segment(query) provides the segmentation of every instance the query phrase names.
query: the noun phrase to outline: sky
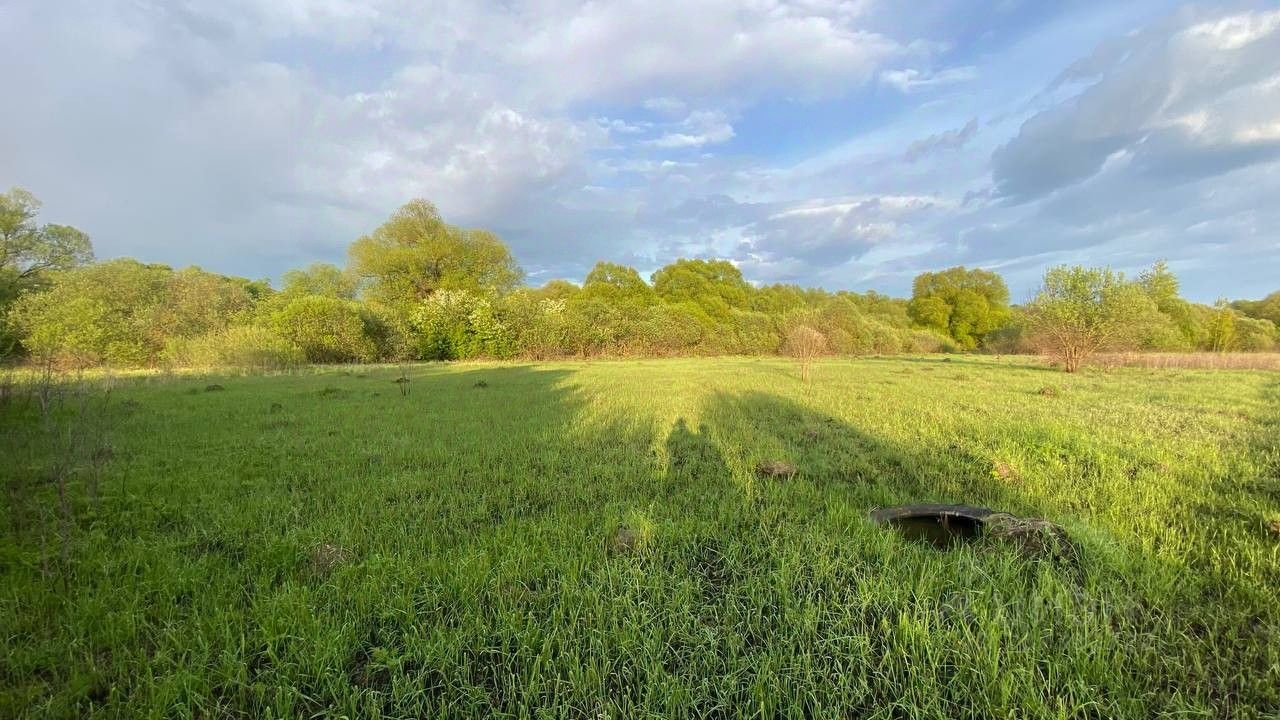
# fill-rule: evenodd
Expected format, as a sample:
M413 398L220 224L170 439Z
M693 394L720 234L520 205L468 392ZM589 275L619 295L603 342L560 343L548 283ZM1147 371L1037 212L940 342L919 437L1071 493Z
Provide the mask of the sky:
M414 197L429 199L450 223L494 230L510 245L530 284L583 277L597 259L625 263L647 273L679 257L728 258L751 280L907 295L916 273L959 265L992 269L1006 277L1015 303L1032 295L1046 267L1062 263L1106 265L1132 274L1165 258L1192 300L1260 297L1280 287L1280 4L1067 0L595 0L0 0L0 62L6 102L0 114L0 187L23 186L45 202L41 220L75 225L91 234L99 258L124 256L259 278L319 260L344 264L347 245Z

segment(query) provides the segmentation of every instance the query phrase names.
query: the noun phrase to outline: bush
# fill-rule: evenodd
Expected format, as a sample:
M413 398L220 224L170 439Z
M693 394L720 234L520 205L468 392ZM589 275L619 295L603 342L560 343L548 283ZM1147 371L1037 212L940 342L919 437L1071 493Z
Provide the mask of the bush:
M366 320L359 303L330 297L316 296L304 296L292 300L272 316L272 326L279 335L301 349L307 361L315 363L332 363L370 361L375 360L379 351L373 340L366 332Z
M224 330L211 332L195 338L171 340L166 350L166 358L173 366L199 368L231 367L260 370L277 370L296 366L304 361L304 354L299 348L269 328L253 326L235 326Z
M951 338L932 331L918 330L909 330L903 338L902 352L913 353L955 353L961 350L957 343Z

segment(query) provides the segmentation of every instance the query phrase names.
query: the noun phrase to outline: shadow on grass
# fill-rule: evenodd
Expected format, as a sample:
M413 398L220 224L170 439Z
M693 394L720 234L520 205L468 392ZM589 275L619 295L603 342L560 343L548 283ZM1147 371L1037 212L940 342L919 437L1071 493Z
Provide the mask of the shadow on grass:
M1256 688L1274 666L1257 625L1238 628L1239 611L1171 606L1100 558L1083 592L1139 609L1091 635L1028 619L1009 606L976 619L959 602L989 578L937 576L990 567L952 556L884 550L862 524L871 507L909 502L963 502L1064 520L1044 497L991 476L991 463L963 446L892 442L791 400L764 393L714 394L694 427L683 417L668 428L609 407L599 393L577 388L571 371L530 366L409 366L410 394L399 395L397 368L370 369L368 378L335 374L226 380L226 392L186 395L178 388L149 388L142 407L173 410L136 415L118 440L136 491L113 499L98 531L111 541L80 546L69 593L55 594L24 564L0 566L0 578L18 589L0 606L23 645L0 669L0 716L38 705L52 715L101 714L490 716L579 715L724 717L753 712L760 716L983 715L979 689L1016 676L1018 698L1073 707L1160 709L1159 698L1176 694L1221 707L1223 696L1256 708L1270 700ZM1042 657L1008 659L1018 648L999 648L1003 673L965 662L978 637L1018 641L1001 623L1046 632L1020 639L1046 651ZM609 556L607 533L634 511L656 527L654 543L642 554ZM1122 635L1132 667L1091 668L1081 638ZM756 461L789 460L801 470L792 480L750 477ZM312 549L329 544L340 549L320 568ZM1063 676L1072 687L1041 687L1042 675ZM1036 589L1040 568L1030 567L1019 579ZM1025 590L986 587L998 601ZM934 637L942 633L972 646L953 647ZM1075 660L1060 660L1047 650L1076 651ZM1097 696L1120 705L1089 706Z
M1280 570L1262 538L1257 507L1275 507L1280 494L1280 384L1273 384L1263 393L1270 411L1243 452L1259 466L1250 483L1225 488L1207 504L1218 510L1253 505L1248 527L1235 534L1197 527L1193 511L1170 516L1165 538L1146 538L1110 533L1098 527L1085 529L1092 511L1086 501L1066 515L1059 501L1040 495L1034 487L994 473L989 459L974 455L959 444L943 445L926 442L913 446L886 440L791 400L763 393L718 394L711 401L705 415L717 435L749 447L746 459L774 456L789 459L800 469L796 482L812 488L792 487L773 493L770 499L797 512L817 498L829 505L851 502L864 508L920 503L954 503L983 506L1027 516L1040 516L1086 533L1073 538L1082 544L1087 576L1082 578L1077 597L1112 608L1112 633L1126 639L1139 664L1122 670L1146 673L1138 683L1150 687L1181 687L1199 702L1220 712L1280 707L1280 690L1265 680L1280 661L1280 620L1272 591ZM1153 545L1191 541L1179 560L1152 552ZM1224 553L1237 554L1224 562Z
M859 359L868 361L886 363L894 365L908 364L932 366L955 366L989 368L994 366L1013 369L1044 371L1054 373L1062 373L1061 369L1036 356L1000 355L1002 356L970 355L955 354L953 355L907 356L870 356Z

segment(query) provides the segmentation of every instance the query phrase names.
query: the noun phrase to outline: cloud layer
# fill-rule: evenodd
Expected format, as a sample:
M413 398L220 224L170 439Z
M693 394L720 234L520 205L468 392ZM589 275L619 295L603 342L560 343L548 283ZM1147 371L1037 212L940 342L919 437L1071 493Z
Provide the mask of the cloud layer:
M45 200L47 218L88 229L102 256L124 255L262 277L316 258L340 261L346 245L411 197L429 197L453 221L497 229L535 279L582 276L596 259L619 260L650 270L681 255L726 257L739 263L750 279L904 292L915 272L958 263L979 264L1007 272L1017 296L1052 261L1081 261L1133 269L1165 256L1181 272L1192 296L1259 295L1274 288L1276 194L1280 189L1280 10L1086 2L1059 9L1010 2L980 15L961 1L926 2L911 13L879 0L710 0L706 2L521 0L500 3L325 0L160 1L17 0L0 6L0 56L20 111L0 113L0 184L26 186ZM1228 287L1220 274L1238 266Z

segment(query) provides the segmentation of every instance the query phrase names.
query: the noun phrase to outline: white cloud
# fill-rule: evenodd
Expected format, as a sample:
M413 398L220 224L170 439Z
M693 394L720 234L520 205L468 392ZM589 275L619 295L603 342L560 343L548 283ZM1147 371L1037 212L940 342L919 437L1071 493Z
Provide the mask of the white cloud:
M970 66L947 68L937 72L932 72L911 68L882 71L879 77L882 82L895 88L904 93L910 93L930 88L971 81L977 78L977 68Z
M1039 109L991 159L991 150L1011 128L991 121L990 90L1006 99L1001 114L1021 105L1029 88L1000 85L1009 77L946 37L948 5L917 9L931 18L927 41L912 36L918 12L875 0L595 0L438 0L99 0L13 0L0 4L0 58L21 111L0 113L1 182L27 186L45 199L48 219L85 226L102 252L259 275L320 257L340 261L345 245L413 196L429 197L452 221L498 229L532 273L574 275L600 257L657 266L684 252L733 256L754 277L847 285L956 261L1034 268L1031 258L1103 247L1115 239L1176 241L1170 222L1223 245L1234 237L1259 254L1261 230L1274 220L1259 198L1280 186L1272 160L1280 147L1280 11L1227 13L1187 10L1107 44L1077 63L1035 101ZM1252 200L1226 201L1225 184L1247 174ZM889 102L852 107L862 91Z
M1180 177L1201 178L1276 155L1268 130L1280 113L1280 11L1244 13L1173 28L1156 26L1099 49L1095 56L1082 61L1068 76L1079 79L1086 71L1098 78L1079 93L1028 119L1015 137L997 151L993 159L996 186L1004 196L1019 200L1034 198L1087 179L1100 172L1108 158L1123 150L1133 155L1133 171L1171 172Z
M668 132L657 138L644 143L649 146L659 148L692 148L706 145L726 142L735 136L734 130L723 112L715 111L696 111L685 118L677 131Z

